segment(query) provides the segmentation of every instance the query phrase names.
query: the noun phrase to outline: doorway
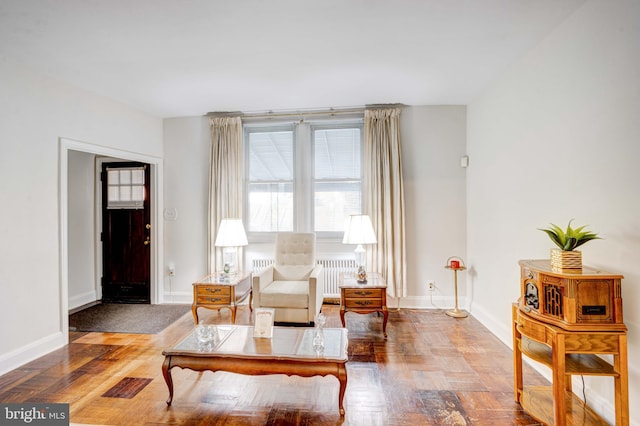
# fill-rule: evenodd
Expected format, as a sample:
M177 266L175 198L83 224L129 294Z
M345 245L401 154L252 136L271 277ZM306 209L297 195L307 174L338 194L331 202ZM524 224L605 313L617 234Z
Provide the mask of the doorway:
M162 183L163 169L162 158L120 150L73 140L61 138L59 156L59 182L60 272L59 283L61 296L59 300L61 332L59 345L68 343L68 320L69 308L79 307L102 298L101 279L102 275L102 244L100 240L102 218L101 197L93 197L94 191L89 188L84 188L90 192L81 198L81 205L69 200L78 198L77 194L69 192L69 178L76 180L77 176L69 177L69 159L72 152L84 153L86 163L87 180L93 183L96 170L93 158L99 158L118 162L137 162L149 165L150 238L152 242L163 241L163 224L160 220L162 209ZM162 261L163 253L161 244L149 244L150 258L150 304L163 304L162 283ZM82 228L80 251L75 249L79 246L75 244L70 248L69 237L78 238L75 232L78 223L69 223L69 208L85 210L97 216L87 226ZM70 296L70 281L78 282L77 275L81 274L82 289L75 288ZM96 181L95 194L101 193L100 185Z

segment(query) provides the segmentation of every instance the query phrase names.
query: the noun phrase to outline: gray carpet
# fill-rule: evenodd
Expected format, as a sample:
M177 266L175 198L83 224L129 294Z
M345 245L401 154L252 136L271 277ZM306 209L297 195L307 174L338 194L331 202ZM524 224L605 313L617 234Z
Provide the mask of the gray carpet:
M99 304L73 314L69 316L69 330L74 331L87 331L144 334L156 334L190 311L191 305L183 304L167 304L161 305L139 304Z

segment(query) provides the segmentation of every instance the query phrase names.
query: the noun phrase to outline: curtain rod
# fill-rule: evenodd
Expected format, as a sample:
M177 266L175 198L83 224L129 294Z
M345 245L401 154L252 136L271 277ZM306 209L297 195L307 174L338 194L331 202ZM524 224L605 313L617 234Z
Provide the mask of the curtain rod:
M256 112L223 111L219 112L207 112L206 117L239 117L247 119L284 118L306 117L317 116L337 116L362 113L367 109L393 108L404 107L404 104L371 104L363 107L333 108L310 110L296 110L286 111L288 110L276 111L272 110Z

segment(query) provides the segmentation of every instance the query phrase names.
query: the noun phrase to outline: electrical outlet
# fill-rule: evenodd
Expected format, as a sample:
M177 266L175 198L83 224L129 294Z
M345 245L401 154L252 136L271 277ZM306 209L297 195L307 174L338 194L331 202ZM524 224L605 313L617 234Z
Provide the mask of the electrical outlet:
M435 282L433 281L428 281L427 284L428 290L431 292L435 290Z
M175 276L175 268L172 264L168 266L168 275L171 276Z

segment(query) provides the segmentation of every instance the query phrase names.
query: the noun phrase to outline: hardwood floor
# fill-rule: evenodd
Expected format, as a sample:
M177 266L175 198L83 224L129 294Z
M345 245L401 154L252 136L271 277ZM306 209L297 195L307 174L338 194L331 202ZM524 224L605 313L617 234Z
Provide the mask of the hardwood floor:
M347 313L346 317L349 339L348 383L345 398L346 415L341 419L338 412L338 381L332 376L308 378L280 376L245 376L222 372L195 372L176 368L172 370L175 393L171 408L165 402L169 394L161 372L163 349L172 346L194 327L190 312L158 335L141 335L106 333L71 333L69 345L0 377L0 402L69 402L71 423L106 425L376 425L537 425L514 400L512 351L473 318L454 319L437 310L404 310L390 312L387 340L382 337L382 316ZM230 323L229 311L200 310L200 319L212 323ZM327 327L341 327L338 306L325 305L323 310L327 316ZM543 377L526 365L526 384L549 384ZM250 324L248 306L238 308L236 324Z

